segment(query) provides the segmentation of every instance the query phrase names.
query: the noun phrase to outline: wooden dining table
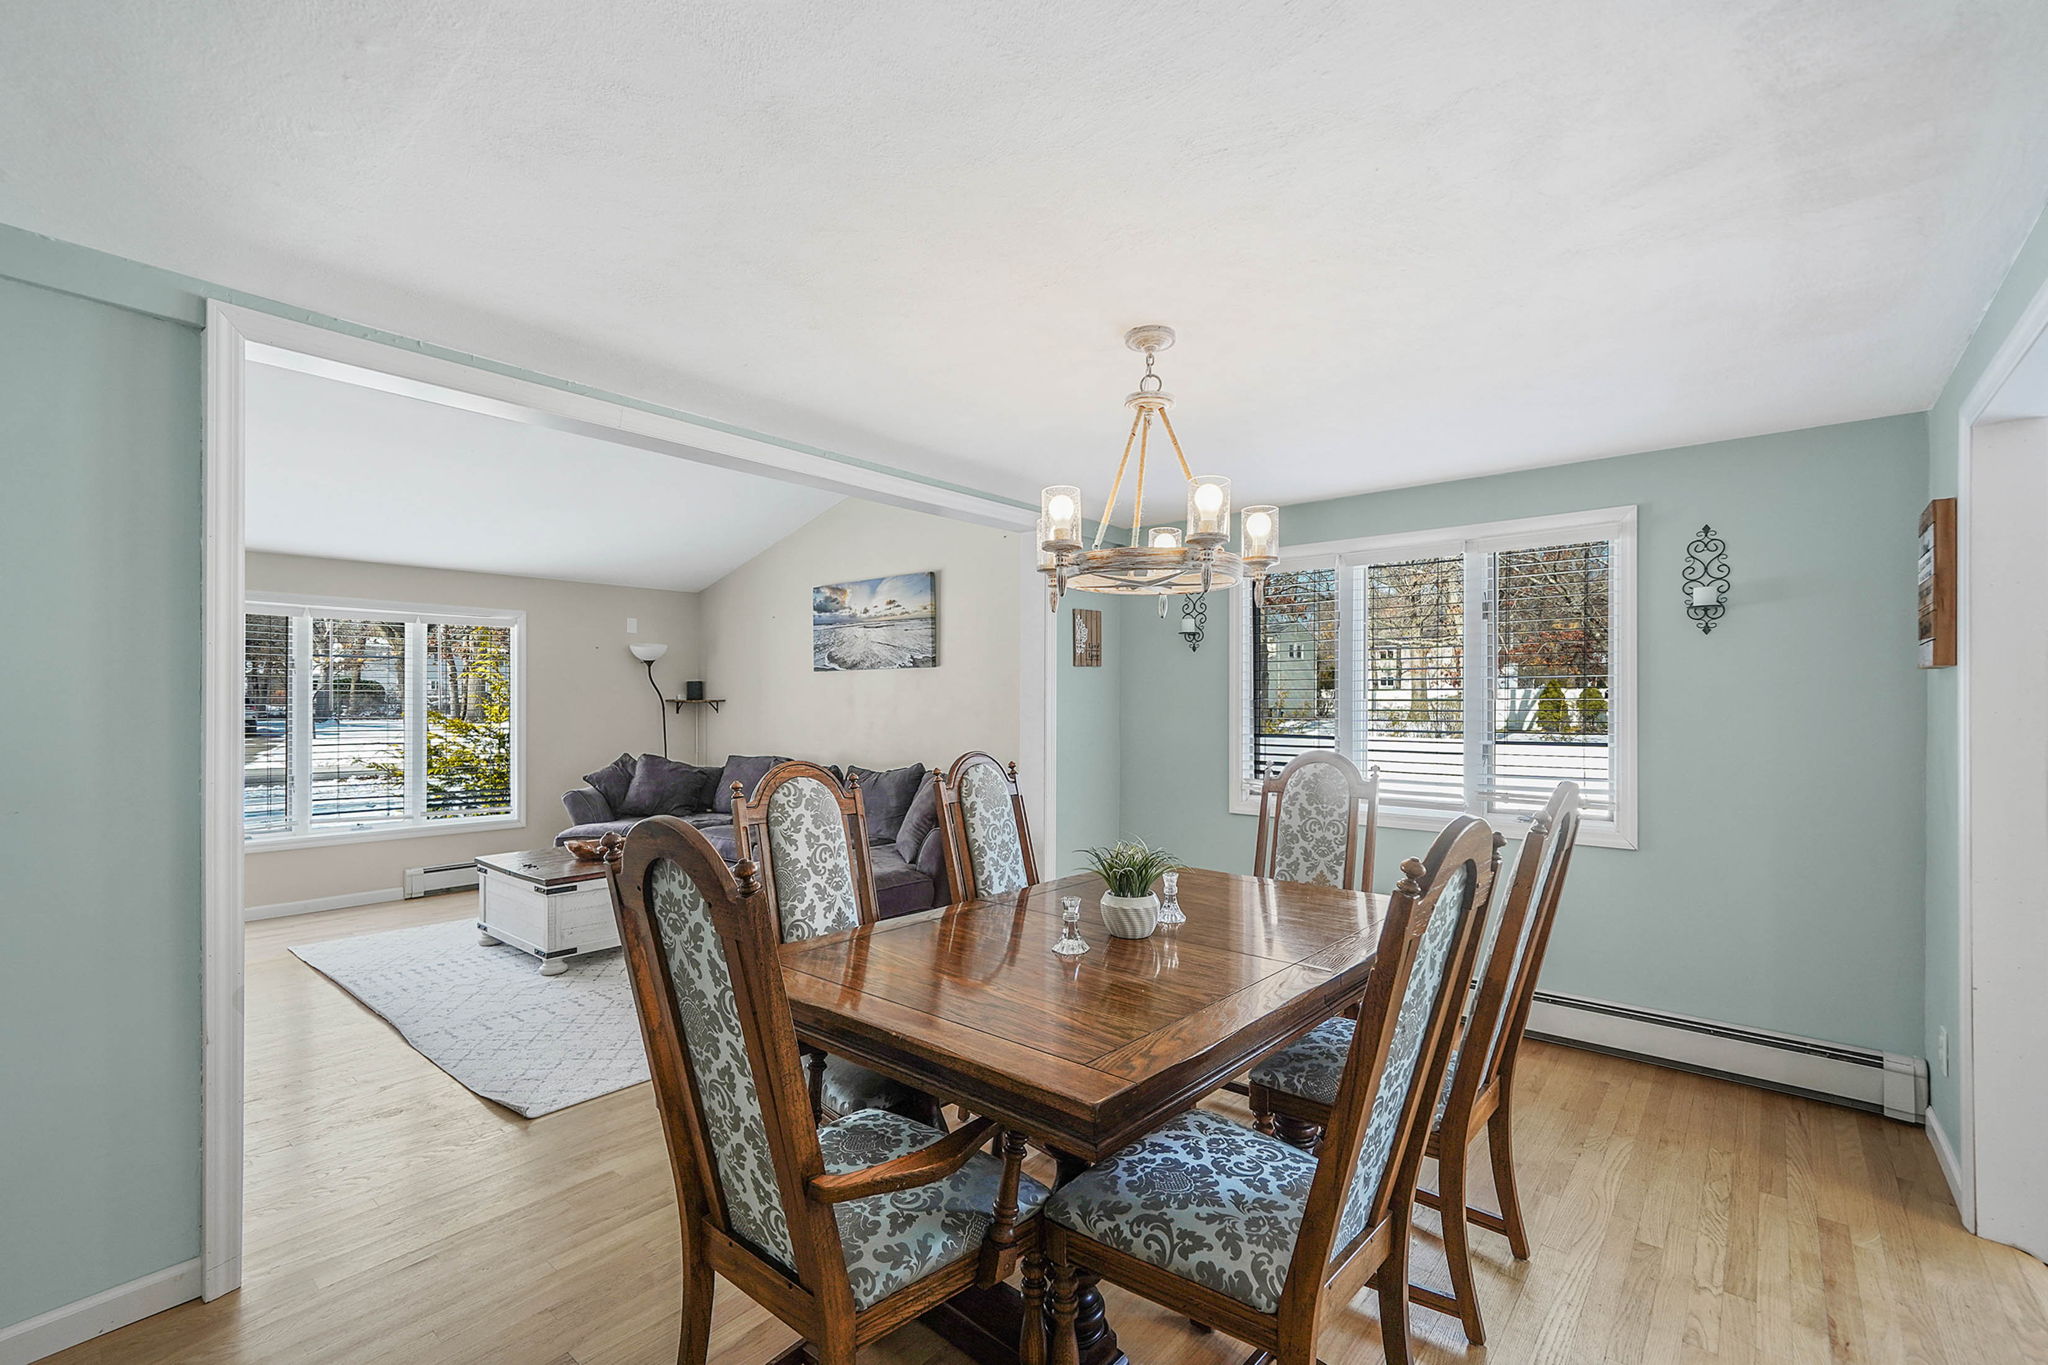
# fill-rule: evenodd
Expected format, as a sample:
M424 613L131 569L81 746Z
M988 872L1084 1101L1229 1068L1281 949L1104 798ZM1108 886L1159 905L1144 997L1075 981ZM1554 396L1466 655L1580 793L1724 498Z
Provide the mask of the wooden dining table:
M1341 1011L1364 993L1387 903L1373 894L1189 868L1178 883L1186 920L1138 941L1110 937L1094 908L1104 884L1090 873L1041 883L1009 896L962 903L782 946L778 952L800 1038L999 1122L1051 1151L1065 1180L1193 1105L1273 1050ZM977 1361L1014 1362L1021 1300L1005 1286L967 1292L924 1320ZM1095 1285L1082 1290L1080 1331L1083 1365L1112 1365L1124 1359ZM1059 899L1068 894L1084 901L1080 931L1091 951L1070 959L1050 952L1061 931Z

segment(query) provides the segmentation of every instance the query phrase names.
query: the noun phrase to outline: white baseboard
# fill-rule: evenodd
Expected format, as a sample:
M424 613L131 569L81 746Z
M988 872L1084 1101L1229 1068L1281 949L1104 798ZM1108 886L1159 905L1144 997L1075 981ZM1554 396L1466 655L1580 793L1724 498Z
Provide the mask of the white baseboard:
M245 922L397 901L403 899L403 888L388 888L292 902L285 902L259 906L245 906L243 916Z
M1974 1203L1967 1197L1958 1159L1953 1146L1932 1106L1925 1110L1924 1121L1930 1143L1934 1150L1939 1167L1947 1184L1965 1229L1975 1232Z
M201 1261L197 1257L0 1330L0 1365L25 1365L201 1296Z
M1909 1123L1921 1123L1928 1100L1924 1060L1591 999L1538 991L1530 1013L1528 1032L1554 1041L1611 1052L1848 1105Z

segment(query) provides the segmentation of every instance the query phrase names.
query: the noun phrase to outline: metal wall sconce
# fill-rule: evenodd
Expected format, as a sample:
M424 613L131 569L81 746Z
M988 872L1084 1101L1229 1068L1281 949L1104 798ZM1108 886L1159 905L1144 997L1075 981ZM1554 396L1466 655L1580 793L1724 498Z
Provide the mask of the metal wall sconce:
M1683 571L1685 608L1688 615L1703 633L1710 633L1725 614L1731 580L1725 541L1714 533L1710 525L1703 525L1698 534L1687 546L1687 557Z
M1207 613L1205 593L1183 597L1181 615L1177 628L1182 639L1193 653L1205 639Z

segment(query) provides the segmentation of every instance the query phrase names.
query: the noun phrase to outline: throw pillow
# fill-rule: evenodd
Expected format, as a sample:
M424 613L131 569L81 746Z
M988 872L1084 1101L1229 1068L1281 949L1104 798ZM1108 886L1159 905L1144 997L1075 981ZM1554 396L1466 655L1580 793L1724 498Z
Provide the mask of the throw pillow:
M598 771L584 776L583 780L603 797L614 814L620 815L635 773L636 762L630 753L622 753L616 760Z
M896 841L896 851L905 862L915 864L926 840L938 824L937 788L939 774L929 771L924 776L901 821Z
M732 785L737 781L746 795L751 796L761 779L775 766L790 760L779 756L735 756L728 758L716 782L712 805L714 811L730 814L732 810Z
M703 811L708 807L717 770L671 760L658 755L642 754L620 812L627 816L682 815Z
M880 772L851 765L847 770L849 778L857 777L864 797L869 843L892 843L897 839L906 813L926 772L922 763Z

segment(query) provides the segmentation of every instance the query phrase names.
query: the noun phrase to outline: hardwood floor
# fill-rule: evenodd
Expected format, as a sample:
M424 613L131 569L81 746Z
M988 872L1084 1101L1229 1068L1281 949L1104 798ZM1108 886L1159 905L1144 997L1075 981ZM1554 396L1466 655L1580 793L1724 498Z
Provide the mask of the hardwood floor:
M641 1086L533 1121L522 1120L467 1093L336 988L286 953L287 945L474 914L470 896L255 923L248 932L248 1202L244 1289L209 1305L187 1304L52 1358L67 1365L178 1361L222 1365L442 1365L664 1365L674 1359L677 1235L672 1190L648 1086ZM1523 1067L1518 1139L1535 1255L1519 1265L1492 1234L1474 1233L1489 1348L1467 1349L1453 1319L1416 1309L1417 1359L1427 1362L2011 1362L2048 1360L2048 1266L1962 1232L1922 1131L1842 1109L1563 1048L1533 1045ZM1133 1361L1236 1365L1246 1349L1110 1289L1112 1318ZM740 1365L770 1361L794 1336L721 1284L711 1358ZM1327 1365L1381 1360L1369 1290L1339 1328ZM915 1326L864 1352L863 1360L913 1365L960 1358ZM1417 1277L1444 1283L1432 1236L1417 1245Z

